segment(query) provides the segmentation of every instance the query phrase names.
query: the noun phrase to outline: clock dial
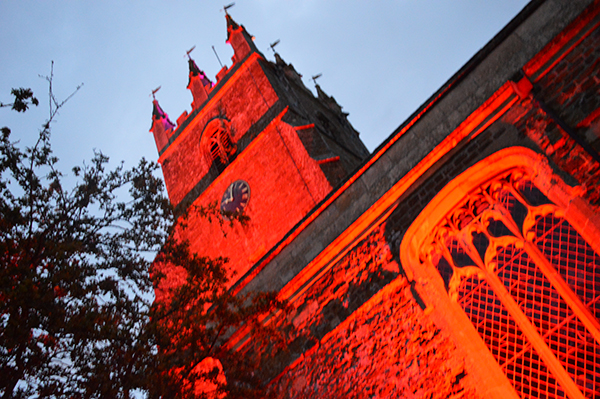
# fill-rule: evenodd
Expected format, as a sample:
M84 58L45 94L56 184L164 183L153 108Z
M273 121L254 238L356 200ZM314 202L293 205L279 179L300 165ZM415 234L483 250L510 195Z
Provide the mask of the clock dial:
M242 212L246 207L250 198L250 188L247 182L240 180L231 183L225 191L222 197L220 208L223 215L231 215Z

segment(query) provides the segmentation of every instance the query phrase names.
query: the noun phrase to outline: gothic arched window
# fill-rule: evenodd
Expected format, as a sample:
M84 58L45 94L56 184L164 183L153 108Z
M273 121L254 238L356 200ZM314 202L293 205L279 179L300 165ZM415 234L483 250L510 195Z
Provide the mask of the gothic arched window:
M552 201L541 191L525 168L513 167L462 193L462 199L453 198L454 203L419 244L417 251L422 267L433 267L438 273L451 300L460 306L520 397L545 398L596 398L600 388L600 256L569 221L563 208Z
M208 148L207 150L211 164L214 165L218 172L220 174L233 159L236 152L236 148L232 141L228 124L224 120L216 119L209 123L205 129L205 132L208 136L207 144Z

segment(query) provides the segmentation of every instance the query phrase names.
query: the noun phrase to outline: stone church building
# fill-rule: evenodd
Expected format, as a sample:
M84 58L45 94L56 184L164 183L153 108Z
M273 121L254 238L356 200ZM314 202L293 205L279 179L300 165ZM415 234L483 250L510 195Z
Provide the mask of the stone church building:
M272 63L255 46L248 31L227 15L227 40L235 50L231 66L222 68L213 83L190 58L189 88L193 95L192 112L184 112L173 125L155 100L152 127L170 200L178 210L217 204L225 218L238 212L248 216L248 223L218 226L191 212L184 235L194 251L204 255L229 257L234 292L274 290L293 307L286 319L297 328L288 352L268 366L272 388L287 398L600 398L600 0L534 0L370 154L337 102L317 86L317 97L305 87L296 69L276 54ZM241 349L252 341L247 331L238 331L230 340ZM274 314L265 323L283 323Z

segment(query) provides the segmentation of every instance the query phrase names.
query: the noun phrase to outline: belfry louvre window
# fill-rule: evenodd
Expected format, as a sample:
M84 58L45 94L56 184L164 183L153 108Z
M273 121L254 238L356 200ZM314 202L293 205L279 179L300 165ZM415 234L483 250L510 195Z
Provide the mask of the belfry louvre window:
M212 162L220 174L232 160L234 155L235 155L236 149L232 142L228 129L224 125L220 124L215 128L211 134L208 142L210 158Z
M450 298L458 303L465 313L519 396L523 398L600 398L600 266L600 257L568 221L563 210L545 196L523 169L515 168L504 172L472 190L437 223L420 246L419 255L421 262L431 265L438 271Z

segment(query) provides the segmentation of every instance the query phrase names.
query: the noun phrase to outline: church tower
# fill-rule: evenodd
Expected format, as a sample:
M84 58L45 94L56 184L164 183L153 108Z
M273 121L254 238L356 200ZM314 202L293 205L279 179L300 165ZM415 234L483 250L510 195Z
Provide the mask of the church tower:
M183 113L174 125L155 99L151 131L154 135L170 200L179 215L187 211L186 228L178 230L179 238L188 240L193 251L203 256L228 258L233 279L232 284L251 270L254 265L343 180L370 154L336 101L317 86L317 98L304 85L298 72L275 52L275 62L268 61L253 43L253 37L226 13L227 41L233 48L232 66L220 69L214 84L190 57L189 62L189 88L193 95L192 111ZM199 216L197 210L217 208L226 223L220 224ZM246 217L248 223L227 223L228 216L240 212Z

